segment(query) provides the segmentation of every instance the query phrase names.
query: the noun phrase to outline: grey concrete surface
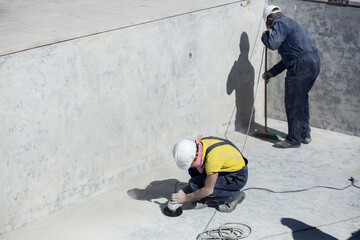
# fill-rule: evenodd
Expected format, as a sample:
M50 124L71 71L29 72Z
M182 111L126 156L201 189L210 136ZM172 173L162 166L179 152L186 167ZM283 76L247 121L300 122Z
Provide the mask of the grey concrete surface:
M253 230L247 239L287 239L305 239L309 240L322 239L347 239L360 230L360 189L349 187L344 190L334 190L323 188L316 188L296 193L275 193L251 189L245 191L247 198L231 213L221 213L211 208L196 210L184 210L182 215L176 218L170 218L161 214L161 209L166 204L167 199L174 190L175 181L186 182L188 178L187 173L177 168L171 155L162 159L162 164L155 167L121 179L84 201L79 202L70 208L41 219L0 237L1 240L18 240L28 239L37 240L78 239L99 240L152 239L156 240L167 239L195 239L208 225L208 230L229 222L246 224ZM360 179L360 138L318 129L312 129L313 142L298 149L279 149L272 147L273 143L265 140L248 137L245 143L245 135L237 132L228 132L228 138L240 148L244 148L244 155L249 159L249 181L245 188L265 188L275 191L289 191L321 186L343 188L350 183L347 179L351 176L358 180ZM286 123L269 119L270 126L281 131L286 131Z
M263 47L258 38L264 25L260 14L266 2L254 0L250 5L240 0L231 4L227 1L199 1L195 3L167 1L78 1L62 2L53 1L15 2L7 1L1 5L1 9L10 9L2 14L0 36L8 36L8 40L0 41L10 47L20 43L42 46L0 56L0 184L0 234L8 232L35 220L61 210L92 195L106 185L126 175L161 164L162 160L172 152L169 146L180 138L199 131L215 135L234 129L234 117L229 124L235 105L236 91L243 86L243 78L236 77L231 92L226 88L231 70L240 71L253 68L256 77L259 73ZM7 28L16 33L29 31L50 44L43 47L37 40L25 35L7 34ZM67 30L70 35L48 32L52 27ZM132 25L132 15L141 16L139 23L150 21L145 24ZM245 99L245 106L252 106L255 99ZM131 16L125 22L121 21L124 11ZM261 93L256 99L255 104L263 104ZM248 62L245 69L233 62ZM246 90L253 91L256 87L248 83ZM260 107L255 116L261 118L263 114ZM79 25L72 21L73 16L78 16ZM55 35L60 38L60 42L52 41ZM97 35L100 27L104 31Z
M345 6L358 6L359 8L360 4L360 0L348 0L344 1L340 0L341 1L333 0L304 0L302 1L307 1L320 2L332 5Z
M211 209L187 211L179 218L169 219L160 212L176 180L186 182L187 174L177 169L171 158L172 145L181 137L195 137L199 133L222 136L226 132L228 137L240 146L246 141L244 135L234 131L246 132L246 121L249 117L249 106L255 104L255 121L261 123L263 112L262 82L257 86L257 77L261 71L262 45L258 38L264 28L261 16L264 0L252 1L248 4L241 1L183 1L176 4L171 1L107 1L78 1L68 2L44 1L0 1L0 41L1 45L0 70L0 184L0 239L193 239L209 224L210 228L231 221L247 223L253 230L250 239L290 239L292 230L309 226L318 227L311 232L321 236L330 235L343 240L359 229L359 190L350 188L340 192L320 189L290 195L248 190L245 202L231 214L218 213ZM349 175L359 179L359 138L318 129L313 132L314 142L299 149L281 151L272 147L270 142L248 137L244 151L248 158L253 159L248 187L266 187L279 191L316 185L345 186ZM268 127L285 133L286 123L274 121ZM308 237L306 231L294 232L294 239Z
M347 6L346 7L333 4L317 3L310 1L282 0L270 0L269 3L281 6L283 13L294 19L303 25L307 29L314 39L318 47L321 60L321 71L319 76L310 92L310 105L311 125L324 129L340 132L352 135L360 136L360 98L359 94L360 88L360 82L358 79L360 72L359 64L360 60L360 29L358 25L360 21L360 8ZM269 116L275 119L286 120L284 105L284 84L285 72L270 81L268 90L269 94ZM270 67L278 62L280 59L277 51L269 51Z
M22 1L0 0L0 56L46 45L78 38L132 26L201 10L241 1L227 0L200 0L194 1L186 0L182 1L158 0L110 0L102 1L98 0L80 1L57 1L45 0Z

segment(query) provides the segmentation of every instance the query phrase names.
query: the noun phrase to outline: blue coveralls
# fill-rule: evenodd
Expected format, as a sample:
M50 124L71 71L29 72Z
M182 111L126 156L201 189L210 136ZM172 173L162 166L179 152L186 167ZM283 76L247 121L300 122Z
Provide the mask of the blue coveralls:
M320 60L317 48L314 41L311 37L306 29L294 20L282 14L276 16L271 25L272 29L272 34L268 31L262 36L261 40L269 49L273 50L277 49L281 56L282 60L269 70L275 77L287 68L285 80L285 105L288 124L288 133L286 141L294 145L299 145L302 137L310 137L310 132L309 119L310 121L308 94L314 83L320 71Z

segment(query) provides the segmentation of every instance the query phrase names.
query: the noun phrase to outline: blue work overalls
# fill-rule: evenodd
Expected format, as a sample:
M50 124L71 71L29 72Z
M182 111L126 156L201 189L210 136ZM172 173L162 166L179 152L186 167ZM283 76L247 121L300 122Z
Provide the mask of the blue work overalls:
M268 71L275 76L287 69L285 81L285 106L288 124L288 134L286 141L294 145L300 144L302 137L310 137L310 132L309 119L310 121L308 94L314 83L320 71L320 60L317 48L314 41L305 28L292 19L282 14L276 16L271 25L272 31L262 35L262 41L269 49L273 50L277 49L283 59Z

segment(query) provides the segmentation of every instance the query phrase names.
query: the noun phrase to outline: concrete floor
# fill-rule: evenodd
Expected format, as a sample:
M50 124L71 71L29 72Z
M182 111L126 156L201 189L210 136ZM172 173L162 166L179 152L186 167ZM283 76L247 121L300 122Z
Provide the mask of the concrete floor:
M323 188L316 188L296 193L272 193L267 191L250 189L245 191L247 198L231 213L221 213L212 208L197 210L185 210L181 216L174 218L165 217L161 212L173 190L176 181L186 182L188 178L187 173L178 169L170 155L163 164L153 169L126 176L94 195L89 199L72 207L36 221L0 237L1 240L29 239L33 240L82 239L93 240L157 239L194 239L204 230L218 227L225 223L242 223L251 227L252 231L248 239L351 239L360 239L360 189L349 187L340 191ZM211 6L205 1L180 1L156 1L157 5L147 3L143 0L133 1L112 1L113 8L104 8L100 1L81 1L74 1L70 8L68 3L50 1L44 5L43 1L15 2L0 0L1 5L0 16L0 56L44 45L142 23ZM244 153L249 161L249 180L246 188L265 188L277 191L298 190L320 185L331 187L342 188L349 185L348 177L360 180L360 138L313 128L313 142L298 149L277 149L272 147L273 142L251 137L247 138ZM226 136L242 149L247 135L231 131ZM279 121L269 120L269 126L286 133L286 123ZM211 1L214 6L234 1ZM89 12L93 19L89 22Z
M221 213L212 208L196 210L185 210L180 217L170 218L162 214L161 210L172 192L176 181L186 182L188 178L187 173L178 169L170 155L162 165L135 175L129 175L98 193L86 201L63 211L31 223L19 229L0 237L1 240L83 239L117 239L194 239L205 229L215 228L226 223L242 223L251 227L252 231L247 239L351 239L360 239L360 190L352 186L342 190L335 190L324 188L316 188L296 193L272 193L267 191L251 189L245 191L246 199L231 213ZM251 137L247 138L244 153L249 160L249 180L246 188L265 188L275 191L289 191L320 186L343 188L350 184L349 177L360 180L360 138L314 128L312 134L313 142L296 149L279 149L272 147L273 142ZM246 135L231 131L226 136L242 149L244 145ZM286 133L286 122L270 120L268 126Z

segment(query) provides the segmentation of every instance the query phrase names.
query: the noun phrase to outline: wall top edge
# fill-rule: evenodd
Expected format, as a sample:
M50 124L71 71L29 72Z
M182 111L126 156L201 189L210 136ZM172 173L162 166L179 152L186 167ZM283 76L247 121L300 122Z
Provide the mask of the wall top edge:
M43 1L32 1L31 4L21 1L7 1L1 4L5 0L0 0L0 17L1 21L0 28L0 56L7 55L44 46L107 32L157 21L164 19L178 16L231 4L242 4L248 2L245 0L196 0L198 1L186 0L179 1L173 0L159 0L151 2L145 0L135 1L120 1L110 0L106 1L94 0L90 1L82 0L70 2L54 1L49 0Z
M360 0L303 0L301 1L314 2L318 2L330 4L334 5L345 6L360 7Z

